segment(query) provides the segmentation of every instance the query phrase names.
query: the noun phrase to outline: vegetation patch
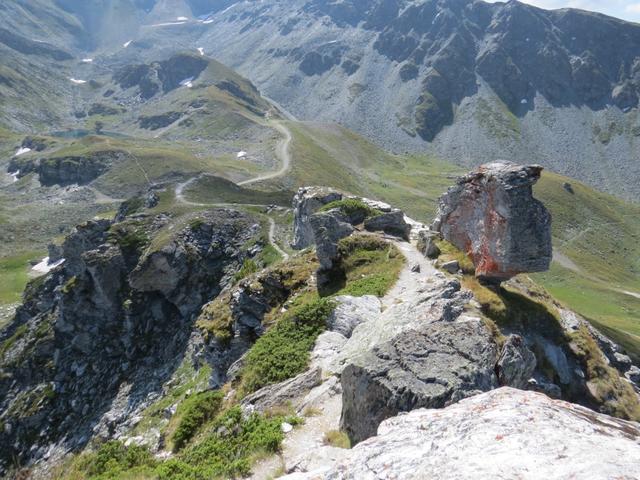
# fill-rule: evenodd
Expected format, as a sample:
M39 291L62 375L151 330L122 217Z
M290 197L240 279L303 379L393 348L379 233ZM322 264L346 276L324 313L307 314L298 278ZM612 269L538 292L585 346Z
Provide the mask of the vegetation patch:
M464 274L471 275L475 275L475 266L471 258L448 241L444 240L436 240L436 246L440 249L439 263L444 263L452 261L457 261Z
M351 442L347 434L339 430L332 430L325 433L323 441L327 445L339 448L347 449L351 449Z
M608 414L621 418L640 422L640 402L632 386L613 368L607 363L594 339L586 327L582 326L579 330L571 334L571 347L581 360L587 377L587 384L589 391L603 411Z
M241 372L241 380L238 389L241 396L245 396L267 385L277 383L293 377L306 369L309 361L309 352L313 346L317 337L326 327L327 319L335 307L334 302L329 299L318 297L310 293L298 299L298 304L289 310L279 321L257 340L246 356L245 364Z
M335 294L357 296L372 295L383 297L395 283L405 263L405 258L394 245L372 235L354 235L341 240L338 245L339 259L339 267L344 273L344 285L338 285L329 290L333 290Z
M377 216L383 213L379 210L371 207L359 199L351 198L345 198L347 199L338 200L331 202L323 206L319 211L324 212L335 209L339 209L341 213L351 219L355 219L355 223L360 223L369 218Z
M222 391L206 391L194 395L186 399L180 406L177 412L179 418L179 422L176 429L173 433L172 438L174 451L178 451L185 446L187 442L191 439L206 422L214 418L221 408L223 397Z

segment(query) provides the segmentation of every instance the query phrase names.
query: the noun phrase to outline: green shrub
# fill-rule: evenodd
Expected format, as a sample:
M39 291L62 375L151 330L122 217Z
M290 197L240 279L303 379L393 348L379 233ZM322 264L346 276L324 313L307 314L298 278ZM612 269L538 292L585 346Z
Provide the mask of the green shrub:
M96 452L80 456L77 462L77 469L84 473L85 478L96 480L118 479L122 478L124 473L132 474L136 472L141 474L146 473L151 473L157 463L147 448L134 445L127 447L120 441L109 441L101 446Z
M185 480L218 478L223 477L245 476L250 473L252 457L260 453L273 453L277 452L284 437L281 428L281 423L286 419L282 417L268 417L256 414L244 419L240 406L234 406L214 421L211 427L212 434L197 445L188 448L178 457L178 461L168 462L159 469L160 478Z
M245 259L241 268L234 276L234 282L236 283L250 275L259 271L259 267L255 261L251 259Z
M313 346L318 335L325 329L327 320L336 305L329 299L316 299L292 308L279 322L258 339L247 355L245 365L241 373L241 383L239 390L243 396L251 393L267 385L279 382L293 377L302 372L307 368L310 350Z
M180 420L178 425L172 437L174 451L180 450L197 432L206 422L214 418L219 411L222 403L223 395L221 391L208 391L193 395L184 401L180 406L178 413Z
M368 218L374 217L380 215L382 212L369 206L361 200L353 198L348 198L331 202L323 206L319 211L323 212L334 209L338 209L346 216L353 219L357 219L358 223L363 221Z

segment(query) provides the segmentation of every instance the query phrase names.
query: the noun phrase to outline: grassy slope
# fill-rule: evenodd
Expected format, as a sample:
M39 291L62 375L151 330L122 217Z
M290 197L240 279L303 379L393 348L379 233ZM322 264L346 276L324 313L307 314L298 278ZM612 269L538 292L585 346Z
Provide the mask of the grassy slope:
M640 292L640 207L599 192L571 179L545 171L542 178L535 188L535 195L552 211L554 247L574 270L555 262L549 272L532 276L535 280L545 286L555 297L586 317L640 358L640 299L620 291ZM384 200L404 209L417 220L429 223L435 211L437 199L453 182L452 177L463 172L459 168L426 156L401 157L387 154L359 136L338 127L306 123L289 125L295 137L292 143L293 168L288 185L324 184ZM568 192L562 185L570 182L574 193Z

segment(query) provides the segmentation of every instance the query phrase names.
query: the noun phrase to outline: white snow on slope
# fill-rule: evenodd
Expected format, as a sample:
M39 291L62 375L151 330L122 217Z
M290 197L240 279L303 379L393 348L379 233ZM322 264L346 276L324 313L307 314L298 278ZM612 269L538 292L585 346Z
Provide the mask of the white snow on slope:
M180 83L181 86L184 86L188 88L192 88L193 84L194 77L190 77L190 78L185 79L182 81Z
M200 54L200 55L204 56L204 48L201 47L197 48L197 49Z
M126 48L132 43L132 40L130 40L123 44L123 47Z
M15 157L22 155L31 151L31 149L26 147L22 147L18 149L14 155Z
M50 272L50 271L64 263L65 259L61 259L57 262L49 263L49 257L45 257L41 262L36 265L32 267L32 271L45 274Z
M77 85L81 85L87 83L86 80L82 80L73 78L70 78L70 81L75 84Z
M81 60L83 61L81 62L86 63L91 63L93 62L93 58L85 58Z

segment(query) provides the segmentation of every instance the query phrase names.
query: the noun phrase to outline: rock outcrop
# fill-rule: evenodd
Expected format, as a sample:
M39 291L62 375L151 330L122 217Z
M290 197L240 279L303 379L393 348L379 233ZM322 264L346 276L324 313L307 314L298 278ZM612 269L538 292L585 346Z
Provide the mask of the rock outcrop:
M505 387L470 398L440 410L421 409L386 420L379 427L377 436L357 445L346 458L313 471L285 476L286 480L348 480L374 480L382 478L422 479L427 478L453 478L461 480L474 480L479 478L584 480L631 479L640 476L640 424L616 419L573 404L551 399L541 394L516 390Z
M342 200L342 194L334 190L327 187L301 187L293 198L294 220L294 239L291 245L295 249L300 250L312 246L315 242L313 231L309 220L312 214L316 212L323 206L334 201Z
M551 217L544 205L533 197L532 186L539 180L542 167L534 165L523 166L502 162L495 162L483 166L463 177L440 198L437 217L432 226L432 230L440 232L443 238L467 254L473 260L477 276L488 281L504 281L520 273L546 271L552 259L551 230Z
M118 428L159 389L181 362L190 339L194 319L204 302L219 294L249 255L247 245L259 239L260 226L252 217L229 208L200 213L197 220L177 228L170 216L137 214L118 222L100 220L79 226L63 243L62 252L65 262L45 277L32 282L26 290L24 304L18 310L12 323L3 330L0 365L0 473L16 460L24 465L57 451L66 452L83 446L94 436L111 439Z
M383 420L402 412L407 412L421 407L440 408L464 398L497 387L497 381L494 371L496 355L496 346L488 329L480 319L469 319L461 322L438 322L398 335L391 341L356 359L342 371L343 406L341 425L353 442L359 442L376 434L377 425Z

